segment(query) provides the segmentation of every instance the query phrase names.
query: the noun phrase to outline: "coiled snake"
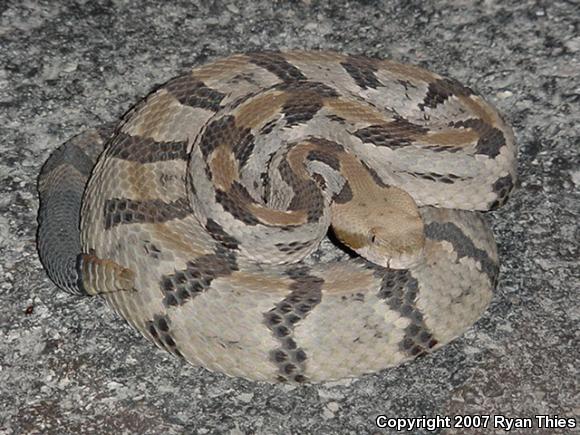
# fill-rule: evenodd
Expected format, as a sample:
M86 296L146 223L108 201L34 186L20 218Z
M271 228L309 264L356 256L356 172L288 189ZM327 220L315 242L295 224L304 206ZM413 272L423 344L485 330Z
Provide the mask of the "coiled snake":
M69 141L51 155L40 174L39 254L53 282L71 293L99 294L137 330L161 347L195 365L235 376L266 381L313 382L355 376L392 366L439 347L461 334L480 317L491 299L499 268L494 239L480 212L503 205L515 181L516 150L511 129L488 103L460 83L419 68L390 61L328 52L291 51L238 54L197 68L166 83L129 112L115 130L90 131ZM320 260L313 253L330 228L330 238L347 253L343 260Z

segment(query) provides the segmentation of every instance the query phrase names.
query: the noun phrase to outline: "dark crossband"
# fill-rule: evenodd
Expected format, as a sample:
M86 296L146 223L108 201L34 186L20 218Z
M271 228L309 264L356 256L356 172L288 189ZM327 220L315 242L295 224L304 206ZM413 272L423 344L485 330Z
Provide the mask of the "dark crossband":
M227 276L238 269L234 256L230 255L222 255L224 251L219 251L214 254L205 255L194 260L188 262L185 269L177 271L173 274L164 275L161 280L160 286L164 294L163 304L167 306L176 306L181 305L194 298L205 291L210 288L212 281L217 278Z
M282 80L286 82L300 80L306 80L306 78L299 69L292 65L278 52L261 52L257 53L249 53L248 55L251 62L265 69L278 77Z
M190 74L186 74L169 81L164 88L174 96L180 103L188 106L206 109L216 112L221 108L221 101L224 99L225 95L216 90L209 88L202 82L196 79Z
M474 94L473 90L465 86L453 79L447 78L443 78L429 84L428 91L422 103L419 104L419 107L422 111L426 107L433 109L442 104L452 95L461 96L469 96Z
M288 276L294 281L290 286L291 292L271 310L264 314L264 322L273 335L279 341L279 346L271 352L270 359L279 369L278 381L283 382L290 381L302 383L308 380L304 374L307 355L294 339L294 329L298 326L299 322L305 319L320 302L322 297L321 289L324 282L321 278L310 275L308 267L299 267L288 272Z
M405 329L404 336L399 345L401 350L410 356L417 356L426 353L438 343L432 335L424 320L423 315L417 306L416 302L418 291L418 280L414 278L409 270L395 270L387 269L384 273L378 297L384 300L391 309L397 311L404 317L408 318L411 322Z
M190 215L192 211L186 198L179 198L178 200L168 203L158 199L151 200L139 201L121 198L115 198L106 200L104 210L105 228L108 229L117 225L137 223L161 223L176 219L180 219Z
M425 228L425 234L427 238L434 240L450 242L453 246L454 250L457 254L458 260L465 257L473 259L477 261L481 264L482 271L489 277L490 283L495 284L499 271L498 264L491 259L486 251L476 247L471 239L458 227L452 223L446 223L430 222Z
M345 70L353 79L358 86L364 89L371 88L375 89L382 85L375 74L378 70L377 61L368 58L356 56L349 56L345 61L341 62L341 65Z
M147 137L133 136L121 132L117 134L111 143L107 151L110 156L129 161L141 163L150 163L174 160L187 160L187 143L183 141L175 142L159 142Z
M498 156L502 148L506 143L505 137L502 131L494 127L493 127L479 119L469 119L467 120L453 123L453 127L458 128L470 128L478 133L479 137L476 147L476 153L484 155L493 158Z

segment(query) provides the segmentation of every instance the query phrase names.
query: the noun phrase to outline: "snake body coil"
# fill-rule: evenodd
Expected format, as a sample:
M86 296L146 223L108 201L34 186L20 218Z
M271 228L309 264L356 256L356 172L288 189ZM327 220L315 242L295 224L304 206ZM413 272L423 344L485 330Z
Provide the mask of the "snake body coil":
M461 334L480 317L490 301L499 269L494 239L480 212L503 205L515 181L515 148L512 131L493 108L468 87L420 68L384 60L326 52L291 51L238 54L197 68L166 83L129 112L117 128L86 132L59 148L46 163L40 176L39 249L41 259L54 283L72 293L99 294L132 325L160 347L195 364L234 376L267 381L312 382L355 376L397 364L441 346ZM312 255L329 230L333 241L351 254L348 259L319 261Z

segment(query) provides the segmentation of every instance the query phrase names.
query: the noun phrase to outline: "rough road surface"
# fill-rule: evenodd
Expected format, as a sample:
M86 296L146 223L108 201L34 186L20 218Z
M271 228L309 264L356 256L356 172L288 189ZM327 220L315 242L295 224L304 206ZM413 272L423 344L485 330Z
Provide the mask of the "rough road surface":
M441 426L454 425L456 415L489 416L487 433L500 432L511 424L533 422L533 428L509 433L566 433L566 429L539 429L537 415L576 417L577 431L580 424L578 402L578 332L580 165L578 154L580 91L577 79L580 68L580 7L576 1L365 1L318 1L272 2L268 0L215 2L111 0L9 1L0 2L0 289L0 434L138 433L143 434L397 433L395 428L378 428L374 422L398 424L387 418L419 417L412 424L426 424L439 414ZM520 186L506 206L491 216L502 262L500 286L487 313L466 335L433 354L406 365L356 380L302 387L254 383L196 369L155 348L96 298L77 298L59 291L47 278L37 258L35 244L37 200L35 179L44 160L59 144L84 129L115 120L155 86L193 65L236 52L277 48L326 49L379 56L417 64L456 78L489 98L512 123L520 149ZM409 433L465 433L465 428L415 429Z

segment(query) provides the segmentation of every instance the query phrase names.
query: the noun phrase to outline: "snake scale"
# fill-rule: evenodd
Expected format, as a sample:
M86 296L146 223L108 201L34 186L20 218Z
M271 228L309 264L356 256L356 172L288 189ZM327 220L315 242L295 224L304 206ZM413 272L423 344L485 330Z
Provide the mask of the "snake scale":
M317 382L361 375L393 366L438 348L461 334L481 316L490 301L499 274L495 240L481 212L503 205L516 180L516 148L512 131L492 106L463 84L415 66L361 56L324 52L289 51L238 54L195 68L161 86L133 108L117 127L86 131L58 148L45 163L39 178L40 199L38 244L40 257L52 281L68 292L101 296L136 329L160 347L194 365L238 377L273 382ZM317 255L322 239L343 251L343 257L328 259Z

